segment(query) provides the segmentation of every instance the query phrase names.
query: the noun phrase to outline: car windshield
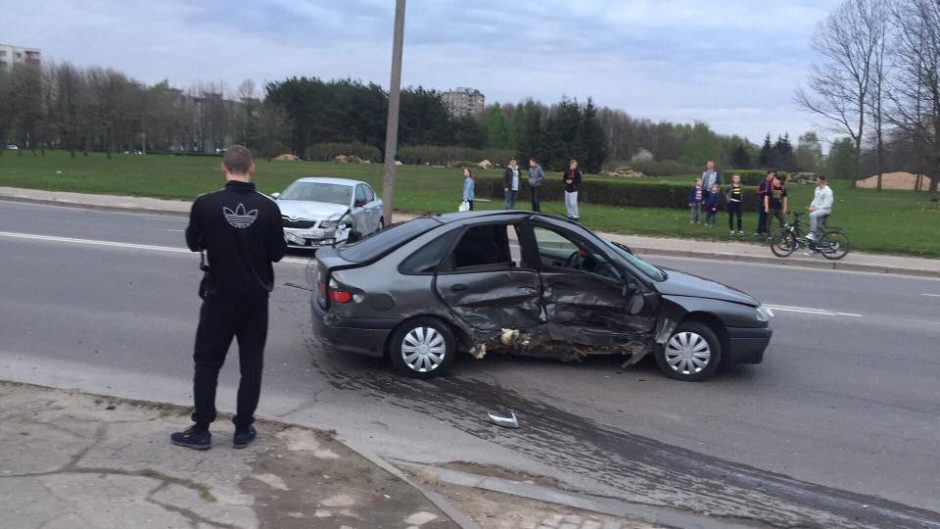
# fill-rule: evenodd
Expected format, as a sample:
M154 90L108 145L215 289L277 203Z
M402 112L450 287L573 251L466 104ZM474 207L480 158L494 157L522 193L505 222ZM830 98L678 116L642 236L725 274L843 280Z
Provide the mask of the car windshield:
M646 275L656 281L662 281L666 279L666 274L663 270L656 266L643 260L629 251L627 247L621 244L604 240L604 242L620 256L626 260L632 265Z
M384 254L410 241L441 223L429 217L422 217L414 220L391 226L379 232L356 243L345 245L339 248L339 253L343 259L352 262L362 262Z
M320 182L304 182L301 181L292 183L279 197L280 200L295 200L320 202L341 205L349 205L351 202L353 187L349 185Z

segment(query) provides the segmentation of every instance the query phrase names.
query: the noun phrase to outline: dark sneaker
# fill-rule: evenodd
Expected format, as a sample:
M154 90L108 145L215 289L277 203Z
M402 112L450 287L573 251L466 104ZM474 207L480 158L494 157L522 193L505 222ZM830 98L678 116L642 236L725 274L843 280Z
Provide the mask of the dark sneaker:
M176 432L171 435L171 440L172 444L185 447L196 450L206 450L211 448L211 433L205 429L199 429L194 426L182 432Z
M257 432L253 426L249 426L246 428L236 428L233 438L233 448L238 449L246 448L248 446L257 438Z

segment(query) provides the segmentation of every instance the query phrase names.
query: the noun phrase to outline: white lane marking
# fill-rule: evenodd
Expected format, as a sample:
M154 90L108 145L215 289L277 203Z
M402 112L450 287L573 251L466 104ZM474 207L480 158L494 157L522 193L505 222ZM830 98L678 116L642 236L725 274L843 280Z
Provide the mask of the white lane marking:
M128 243L110 241L43 235L0 231L0 237L48 242L117 248L173 253L194 254L189 249L174 247ZM310 260L293 257L286 257L281 262L296 264L307 264Z
M940 294L927 293L923 293L920 295L928 297L936 297L940 298Z
M774 311L790 312L815 315L828 316L838 316L860 318L862 314L844 312L832 311L824 309L805 307L765 304L764 306Z

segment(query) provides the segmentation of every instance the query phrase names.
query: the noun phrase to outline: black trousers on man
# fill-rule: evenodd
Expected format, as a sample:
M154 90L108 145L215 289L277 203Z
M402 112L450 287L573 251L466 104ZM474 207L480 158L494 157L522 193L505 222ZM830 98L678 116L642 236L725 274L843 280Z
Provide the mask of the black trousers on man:
M767 214L762 204L759 207L757 233L762 235L769 233L768 218Z
M212 296L204 300L201 309L195 345L194 405L193 422L206 426L216 419L215 399L219 372L222 367L233 338L237 340L239 351L240 380L237 397L237 411L233 421L237 427L246 427L252 424L259 400L263 366L263 355L268 325L268 296L254 296L227 298Z
M530 190L531 207L533 212L541 212L540 199L540 186L530 186L529 190Z

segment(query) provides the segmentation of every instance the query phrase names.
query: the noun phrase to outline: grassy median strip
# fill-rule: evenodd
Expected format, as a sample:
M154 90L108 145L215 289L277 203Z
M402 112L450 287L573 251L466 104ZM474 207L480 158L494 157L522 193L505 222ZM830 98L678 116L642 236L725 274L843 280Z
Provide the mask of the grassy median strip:
M0 157L0 186L89 193L156 197L187 200L222 186L219 157L155 155L138 156L117 154L110 160L98 153L71 158L66 152L49 151L43 156L8 151ZM940 257L940 208L924 193L854 189L849 182L835 180L832 184L836 197L836 207L831 223L847 230L855 249L873 252ZM715 228L689 225L687 211L678 209L622 208L584 204L581 209L582 220L594 229L619 233L715 240L752 240L757 214L745 213L745 237L728 237L727 214L720 211ZM460 201L463 180L462 169L399 165L395 209L424 213L456 211ZM324 162L271 162L257 161L256 180L261 191L269 193L281 190L296 178L304 176L331 176L360 179L370 183L380 194L383 169L379 164L343 164ZM813 185L794 185L789 188L791 206L805 208L812 199ZM564 214L563 203L550 202L542 204L544 212ZM691 181L694 176L650 179L649 183ZM478 209L499 209L503 203L496 201L477 203ZM561 185L560 174L548 174L546 185ZM474 170L476 175L499 176L500 170ZM528 208L528 198L523 190L517 204L521 208ZM611 177L587 177L584 185L588 190L593 179Z

